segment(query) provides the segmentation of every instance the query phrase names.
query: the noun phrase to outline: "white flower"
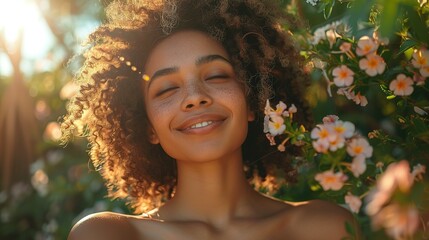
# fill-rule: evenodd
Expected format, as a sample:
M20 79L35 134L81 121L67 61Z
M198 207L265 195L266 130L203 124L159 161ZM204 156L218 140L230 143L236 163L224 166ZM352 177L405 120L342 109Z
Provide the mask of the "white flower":
M333 127L336 133L345 138L349 138L353 136L355 131L355 127L353 123L346 121L344 122L339 120L335 122Z
M269 121L268 127L269 129L269 133L273 136L282 135L286 127L284 124L284 120L282 117L274 115L275 116L271 116L271 120L273 121Z
M311 6L316 6L316 5L319 0L306 0L307 3L313 5Z
M338 191L339 190L343 187L344 183L348 178L343 172L340 172L334 173L333 170L327 170L327 171L320 173L316 174L315 176L315 180L317 180L325 191L330 190Z

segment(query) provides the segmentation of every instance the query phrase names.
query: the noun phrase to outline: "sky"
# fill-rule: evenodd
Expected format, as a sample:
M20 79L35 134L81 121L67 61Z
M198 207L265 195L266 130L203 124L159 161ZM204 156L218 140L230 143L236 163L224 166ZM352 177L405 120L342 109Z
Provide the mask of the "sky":
M55 43L55 38L40 13L33 0L0 0L0 33L2 32L9 49L13 49L15 43L20 29L23 31L23 44L22 49L23 59L21 67L22 71L26 74L31 74L35 71L46 70L50 69L39 69L43 64L37 64L37 62L41 62L45 59ZM10 76L12 72L11 64L5 53L0 49L0 75L6 76ZM97 23L87 24L76 30L77 37L82 38L88 34L96 25ZM57 51L54 53L61 55L62 51ZM63 56L53 56L60 59ZM50 66L49 64L45 64L45 68Z

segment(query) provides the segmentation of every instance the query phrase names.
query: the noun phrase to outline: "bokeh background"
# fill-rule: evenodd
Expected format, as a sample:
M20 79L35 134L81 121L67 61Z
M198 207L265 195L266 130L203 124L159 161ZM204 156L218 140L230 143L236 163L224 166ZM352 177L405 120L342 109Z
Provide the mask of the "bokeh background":
M107 210L127 213L131 212L122 201L106 199L106 191L100 177L89 161L87 152L88 148L86 139L77 137L65 145L60 144L61 133L58 122L65 113L67 101L76 93L77 89L72 80L77 71L82 60L78 54L87 35L104 21L103 7L108 4L110 0L0 0L0 239L65 239L71 227L77 220L90 213ZM395 125L389 118L395 107L395 103L370 92L372 104L364 109L342 97L328 97L320 77L316 72L308 96L314 111L314 116L319 122L326 114L337 114L343 119L352 121L364 135L373 129L384 128L394 131ZM321 26L350 14L347 3L352 1L337 1L335 8L328 4L323 11L303 0L282 1L285 11L291 11L308 25L308 28L297 30L310 32ZM286 191L289 200L306 200L319 196L309 188L300 187L300 191Z

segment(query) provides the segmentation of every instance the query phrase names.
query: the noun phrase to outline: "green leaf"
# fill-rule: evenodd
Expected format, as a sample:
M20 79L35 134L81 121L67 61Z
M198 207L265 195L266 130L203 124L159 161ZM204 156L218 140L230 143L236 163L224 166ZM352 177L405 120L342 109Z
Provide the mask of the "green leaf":
M356 236L356 232L354 228L351 223L347 221L346 223L345 221L345 225L346 231L353 237L350 239L354 239L354 236Z
M380 35L384 37L391 37L395 31L397 26L396 25L397 19L399 15L399 5L397 1L395 0L384 0L383 3L383 11L381 12L380 21Z
M398 54L397 52L397 57L401 54L408 50L409 49L415 47L418 43L418 42L412 39L408 39L404 41L401 45Z
M374 4L375 0L357 0L353 2L353 3L349 8L348 12L344 15L349 16L350 16L349 23L351 27L352 31L352 33L356 33L358 29L358 23L361 21L367 21L371 8Z
M420 42L429 43L429 35L428 30L425 23L418 12L413 8L411 7L406 7L407 13L408 11L408 16L410 21L409 25L411 26L410 30L412 31L415 36Z
M332 1L326 4L323 11L324 13L324 18L327 19L331 16L333 8L335 4L335 0L332 0Z

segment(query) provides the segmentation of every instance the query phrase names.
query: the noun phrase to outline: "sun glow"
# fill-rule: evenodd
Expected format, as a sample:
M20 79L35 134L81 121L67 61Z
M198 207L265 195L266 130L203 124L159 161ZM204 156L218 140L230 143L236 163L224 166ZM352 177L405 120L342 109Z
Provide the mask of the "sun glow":
M33 26L35 20L39 21L40 17L38 13L38 10L33 1L29 0L22 0L6 1L2 0L4 1L0 1L0 29L5 39L9 44L13 44L17 39L20 31L24 31Z
M46 53L52 44L52 36L41 14L39 9L34 0L14 0L10 1L4 0L0 0L0 41L9 52L14 52L17 48L21 48L23 61L23 65L32 66L33 64L27 61L43 58ZM9 73L11 69L5 62L4 56L0 56L0 61L1 63L0 70L2 74ZM22 33L22 46L18 46L18 39ZM24 69L27 71L31 71L31 69Z

